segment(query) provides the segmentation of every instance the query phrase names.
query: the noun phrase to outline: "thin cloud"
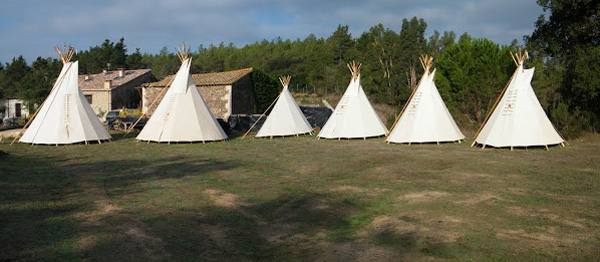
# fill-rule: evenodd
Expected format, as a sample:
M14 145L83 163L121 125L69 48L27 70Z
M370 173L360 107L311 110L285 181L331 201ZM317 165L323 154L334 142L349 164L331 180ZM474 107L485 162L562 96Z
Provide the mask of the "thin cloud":
M30 60L38 56L52 56L52 46L63 43L70 43L81 49L96 45L107 38L114 40L124 36L129 49L140 48L145 52L156 52L164 46L173 47L184 41L194 45L229 42L241 45L265 39L284 38L303 38L312 33L318 36L327 36L340 24L348 24L354 37L378 23L382 23L393 30L400 30L402 19L417 16L428 21L428 30L467 32L477 37L486 37L502 43L508 43L515 39L519 40L533 30L534 21L543 12L533 1L511 0L502 1L490 0L475 1L469 0L446 1L388 0L362 1L354 0L309 0L305 1L277 0L238 1L234 0L134 0L126 1L104 0L80 1L70 0L57 2L39 0L19 1L7 0L0 11L0 33L4 36L0 45L0 61L6 62L14 56L22 54Z

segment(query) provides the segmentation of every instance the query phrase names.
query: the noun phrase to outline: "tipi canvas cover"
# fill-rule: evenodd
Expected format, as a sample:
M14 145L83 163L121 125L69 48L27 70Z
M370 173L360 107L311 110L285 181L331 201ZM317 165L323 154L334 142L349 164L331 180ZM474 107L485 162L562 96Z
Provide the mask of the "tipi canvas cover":
M534 73L534 68L524 70L523 63L527 56L526 52L522 54L517 54L513 57L517 65L517 68L496 106L494 110L482 127L473 144L479 144L483 146L502 147L517 147L544 146L562 144L564 141L557 132L545 113L537 98L531 85L531 83Z
M103 126L87 101L81 92L78 85L78 61L69 62L74 53L74 49L70 48L64 53L57 49L63 63L62 69L50 93L42 105L29 126L19 141L23 143L40 144L69 144L92 141L100 141L112 139L111 137Z
M376 137L386 135L388 131L371 105L360 83L360 64L353 63L348 65L352 74L351 82L336 107L334 111L318 135L319 138L334 139L349 138L361 138Z
M140 133L137 137L138 140L160 142L180 142L217 141L227 139L227 136L211 112L206 103L199 93L194 82L189 73L192 59L187 52L182 51L178 54L182 61L182 65L176 74L172 83L154 112Z
M256 137L262 137L285 136L304 134L312 132L311 126L298 106L288 88L291 77L287 76L288 77L281 77L279 81L283 84L283 89L278 98L271 112L258 132Z
M446 142L459 141L465 138L456 124L441 97L434 82L435 70L429 73L432 63L432 58L428 56L422 56L421 61L424 68L424 73L419 83L402 112L396 124L388 136L387 143L415 143Z

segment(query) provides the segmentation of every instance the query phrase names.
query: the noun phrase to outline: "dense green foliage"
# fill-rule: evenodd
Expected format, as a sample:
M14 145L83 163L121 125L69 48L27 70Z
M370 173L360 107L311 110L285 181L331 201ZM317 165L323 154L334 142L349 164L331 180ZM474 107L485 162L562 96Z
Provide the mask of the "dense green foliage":
M457 44L452 45L444 49L435 62L437 66L436 77L437 86L447 105L451 109L466 114L468 118L479 123L483 122L488 111L492 109L493 103L512 74L515 66L508 52L513 51L516 47L501 46L487 39L474 39L465 34L460 39Z
M265 40L239 47L231 43L197 47L193 52L193 72L221 71L252 67L273 79L285 74L294 76L290 87L293 91L323 95L343 93L350 77L346 63L354 59L362 63L362 83L371 100L402 108L422 70L417 57L426 53L434 56L434 63L437 68L436 81L441 94L458 121L469 128L473 128L481 123L516 67L508 53L521 47L515 41L506 47L485 39L475 39L464 33L458 40L454 32L434 32L426 39L426 21L416 18L404 19L398 32L379 23L358 36L351 35L348 26L339 25L329 37L318 37L312 34L303 39L283 39ZM600 2L588 0L566 1L538 0L547 13L538 19L535 31L524 39L532 57L525 66L537 68L533 85L540 101L557 127L566 136L576 135L583 130L596 130L600 124L600 48L598 44L600 32ZM158 79L177 71L179 63L175 53L165 47L157 54L141 53L139 49L129 53L124 38L116 42L106 40L99 45L80 52L78 56L82 73L96 73L107 68L151 68ZM22 57L17 57L0 69L0 96L18 96L34 102L41 101L52 85L52 76L58 75L58 60L38 58L30 67ZM257 111L264 109L277 94L280 88L262 84L257 86Z
M254 93L256 101L254 112L261 113L268 109L269 105L274 101L278 94L280 89L278 82L273 79L260 70L254 70L251 74L251 80L254 87Z
M592 0L538 0L538 4L543 7L547 14L539 17L536 23L536 28L531 36L526 37L528 47L541 63L549 71L548 75L558 75L548 82L548 89L554 90L556 94L550 101L549 111L551 116L561 130L566 131L566 135L574 135L583 130L597 130L600 126L600 2Z

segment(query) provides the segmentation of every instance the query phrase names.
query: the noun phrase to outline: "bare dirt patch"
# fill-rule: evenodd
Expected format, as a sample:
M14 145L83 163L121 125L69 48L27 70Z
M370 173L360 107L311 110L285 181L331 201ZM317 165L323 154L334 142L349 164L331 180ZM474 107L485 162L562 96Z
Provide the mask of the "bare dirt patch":
M447 197L451 195L450 193L439 191L421 191L423 192L418 192L406 194L400 197L400 199L408 202L411 203L430 202L438 199L443 197Z
M365 192L365 189L353 186L345 185L341 185L343 186L338 186L330 190L334 192L353 193L361 193Z
M207 189L203 191L212 201L214 205L221 207L230 208L235 208L239 206L238 196L234 194L225 192L217 189Z
M387 216L379 216L375 217L367 229L369 231L374 232L379 232L385 230L391 230L397 233L411 232L419 229L416 224L406 222L404 221Z
M538 217L546 219L558 224L566 226L572 227L583 230L587 229L587 226L585 224L586 221L583 219L578 219L578 221L567 217L556 214L550 212L550 210L544 209L527 209L522 207L516 206L511 206L506 208L507 212L514 215L518 216L529 217Z
M494 176L484 173L466 172L459 172L454 176L457 177L458 177L466 179L484 179L493 178Z
M148 260L159 260L168 258L170 255L166 250L163 240L150 234L144 229L145 225L141 222L121 212L122 210L119 206L112 202L105 189L99 186L89 179L82 177L78 181L81 188L85 188L85 193L93 195L95 207L93 210L75 214L74 216L82 221L83 229L84 232L89 231L94 232L100 229L107 231L125 238L126 240L122 246L133 246L142 251L143 256ZM80 252L86 252L94 248L97 242L102 240L101 234L83 234L77 242Z
M483 192L479 194L472 194L468 196L468 198L461 200L456 201L457 204L466 205L474 205L482 203L500 200L504 200L504 199L495 194L494 194L490 192Z
M337 193L365 193L369 196L376 196L390 191L389 189L383 188L365 188L354 186L346 185L343 185L332 188L331 191Z

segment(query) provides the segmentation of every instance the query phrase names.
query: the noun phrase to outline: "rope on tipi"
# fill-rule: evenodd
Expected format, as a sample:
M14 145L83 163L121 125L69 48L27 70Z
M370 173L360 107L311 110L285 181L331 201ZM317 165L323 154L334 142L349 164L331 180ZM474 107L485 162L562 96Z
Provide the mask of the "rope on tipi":
M352 80L357 80L360 76L360 72L361 64L354 61L351 62L347 64L347 66L349 69L352 75Z

